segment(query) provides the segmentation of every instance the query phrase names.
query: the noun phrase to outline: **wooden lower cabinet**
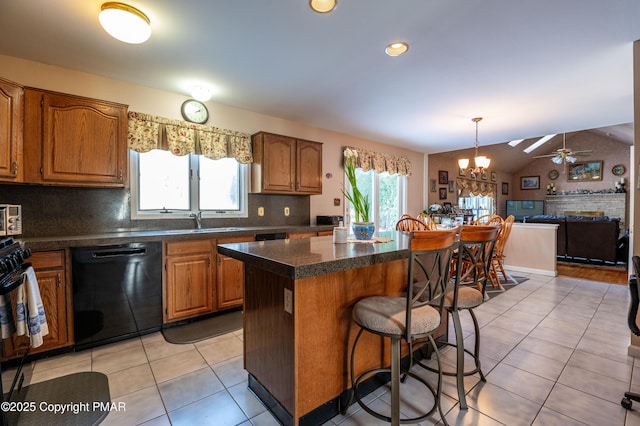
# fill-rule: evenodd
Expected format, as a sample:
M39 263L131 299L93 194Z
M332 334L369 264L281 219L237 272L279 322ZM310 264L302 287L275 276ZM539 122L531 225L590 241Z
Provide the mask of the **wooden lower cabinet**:
M214 240L191 240L165 243L165 256L163 280L163 323L194 317L215 311L215 289L213 280L215 276L214 270L215 266L212 261L214 253L213 248Z
M218 310L233 308L243 305L243 295L244 281L243 262L237 260L217 253L217 306ZM231 237L218 239L217 244L248 242L256 240L253 236L241 236L239 237Z
M73 328L72 321L72 311L71 296L65 273L66 259L64 250L36 252L26 261L32 263L37 279L49 330L49 334L45 336L43 345L37 348L30 348L28 353L33 354L60 348L71 345L73 340L72 333ZM30 343L26 336L14 336L10 339L3 341L3 359L15 358L24 354ZM15 310L15 296L12 301Z

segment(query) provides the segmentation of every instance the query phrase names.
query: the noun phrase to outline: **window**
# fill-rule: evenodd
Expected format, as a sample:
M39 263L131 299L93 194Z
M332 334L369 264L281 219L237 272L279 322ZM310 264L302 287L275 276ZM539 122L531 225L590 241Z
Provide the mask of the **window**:
M167 219L188 217L189 213L202 210L204 217L247 217L248 183L248 165L239 164L235 159L227 158L212 160L199 155L191 154L183 156L176 156L167 151L154 150L144 153L130 152L132 200L131 205L132 219Z
M360 168L356 168L356 176L358 187L362 193L368 196L371 201L371 210L370 219L376 226L378 232L395 230L395 224L406 208L405 196L406 186L406 176L396 174L390 175L388 172L378 173L372 170L364 172ZM345 206L350 224L355 221L354 213L347 201L345 201ZM345 176L345 188L350 189L348 181Z
M490 196L485 196L479 195L475 196L470 194L469 196L465 197L460 197L458 200L458 206L463 209L471 209L474 215L474 220L484 215L489 214L494 214L496 210L495 207L495 199Z

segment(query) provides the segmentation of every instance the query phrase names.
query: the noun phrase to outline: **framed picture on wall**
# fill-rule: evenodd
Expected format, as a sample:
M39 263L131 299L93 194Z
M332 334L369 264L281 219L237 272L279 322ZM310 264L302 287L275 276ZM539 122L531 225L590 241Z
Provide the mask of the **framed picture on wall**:
M577 162L568 164L568 181L589 181L602 180L602 169L603 161L591 161L589 162Z
M450 182L449 180L449 191L450 193L454 193L455 191L455 181L451 180Z
M502 195L508 195L509 193L509 184L506 182L502 182Z
M448 171L442 171L442 170L438 172L438 183L441 184L448 184Z
M430 191L432 192L436 192L436 187L437 183L436 179L431 179L430 182Z
M536 190L540 188L540 177L538 176L522 176L520 182L521 183L520 188L522 190Z
M447 189L446 187L443 187L439 188L439 198L440 200L444 200L447 199Z
M491 180L492 182L496 182L497 178L497 175L495 171L491 171Z

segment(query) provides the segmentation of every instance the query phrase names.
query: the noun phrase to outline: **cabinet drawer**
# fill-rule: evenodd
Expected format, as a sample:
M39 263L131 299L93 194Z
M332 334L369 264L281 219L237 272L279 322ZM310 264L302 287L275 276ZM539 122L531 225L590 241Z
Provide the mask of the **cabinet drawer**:
M218 238L217 240L217 244L227 244L236 243L247 242L251 242L255 241L255 236L251 235L249 236L238 236L230 237Z
M191 253L196 253L209 252L211 249L211 240L192 240L188 241L166 242L166 255L169 256L186 254Z
M50 251L34 252L31 257L26 261L32 263L34 268L39 270L44 269L64 268L64 251L60 250L58 251Z

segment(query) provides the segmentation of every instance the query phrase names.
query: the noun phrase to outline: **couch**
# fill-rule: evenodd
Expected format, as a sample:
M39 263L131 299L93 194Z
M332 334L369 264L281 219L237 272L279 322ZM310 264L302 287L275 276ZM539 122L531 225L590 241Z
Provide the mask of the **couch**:
M594 217L586 216L559 216L540 215L524 217L523 222L528 223L549 223L558 225L557 236L557 255L562 257L615 262L619 259L618 252L618 242L620 235L619 219L605 216Z

